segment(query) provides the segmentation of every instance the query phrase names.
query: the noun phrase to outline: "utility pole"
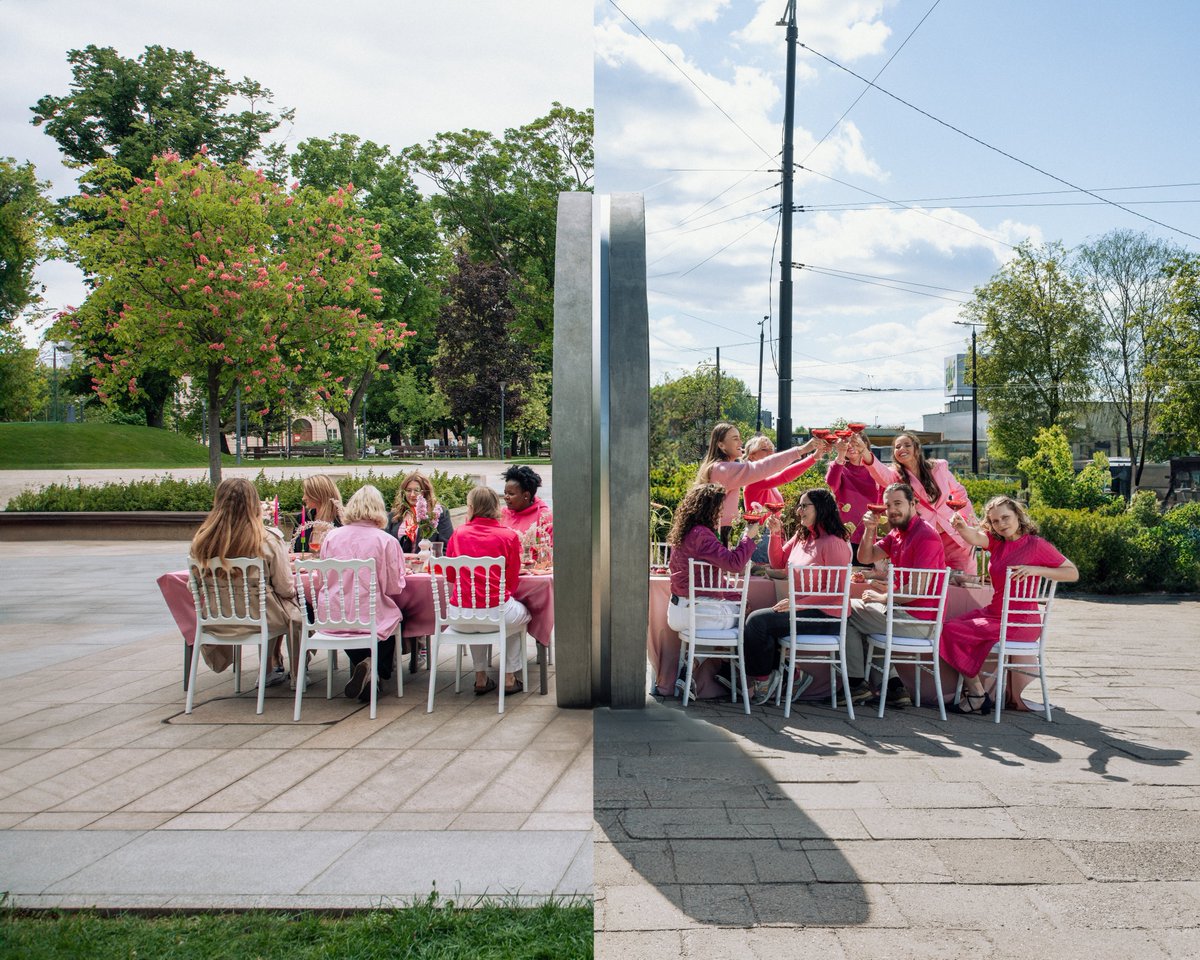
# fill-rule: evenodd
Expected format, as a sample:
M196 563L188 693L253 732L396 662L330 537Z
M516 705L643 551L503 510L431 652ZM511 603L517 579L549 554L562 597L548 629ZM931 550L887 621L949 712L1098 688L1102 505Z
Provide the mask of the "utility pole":
M972 420L972 473L977 476L979 471L977 414L978 403L977 394L977 354L976 349L977 327L982 325L972 321L954 321L955 325L971 326Z
M762 386L764 355L765 322L769 318L765 315L759 324L760 328L760 344L758 378L758 396L756 422L756 433L761 433L762 429Z
M776 447L780 450L790 449L792 442L791 392L792 304L792 228L794 168L793 155L793 142L796 54L798 35L796 19L796 0L789 0L783 17L777 24L786 27L787 56L786 65L784 136L782 156L782 181L779 308L779 380Z
M717 421L723 420L722 411L721 386L720 357L720 347L715 347L716 353L716 388L717 410Z

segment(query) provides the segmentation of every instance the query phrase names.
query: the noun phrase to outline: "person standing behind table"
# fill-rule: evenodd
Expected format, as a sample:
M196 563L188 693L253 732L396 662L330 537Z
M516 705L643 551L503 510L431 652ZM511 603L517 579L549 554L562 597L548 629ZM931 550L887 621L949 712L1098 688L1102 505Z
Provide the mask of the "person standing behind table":
M229 478L221 481L214 494L213 506L192 540L189 555L201 568L211 559L227 560L242 557L257 557L263 560L263 576L265 580L268 635L275 639L271 653L266 686L275 686L287 678L281 662L282 637L297 638L301 616L285 543L264 526L262 505L255 486L246 478ZM213 655L221 651L222 656L205 657L218 672L228 665L226 648L212 648ZM213 628L216 635L231 636L241 632L236 628ZM222 590L223 602L229 603L227 592Z
M999 641L1006 579L1010 571L1014 579L1037 575L1059 582L1076 582L1080 576L1076 566L1046 540L1038 536L1038 527L1018 500L1002 495L990 499L984 509L985 519L980 527L971 527L961 515L954 518L955 529L971 544L990 549L989 573L994 590L989 604L946 622L943 627L939 652L941 660L963 677L965 703L949 704L946 710L961 714L989 714L996 704L980 682L979 673L994 645ZM1029 626L1010 626L1009 640L1036 641L1040 628ZM1009 688L1018 709L1025 709L1017 691ZM1013 602L1012 613L1034 606ZM1013 624L1022 622L1018 616Z
M817 488L803 492L798 500L796 512L799 523L796 534L785 543L782 539L783 525L779 515L768 516L770 564L774 568L810 566L850 566L852 555L846 527L839 515L836 501L829 491ZM755 611L748 616L745 627L745 664L748 678L754 681L752 698L756 704L766 703L784 679L779 670L780 652L779 641L791 634L790 596L777 602L773 608ZM829 617L829 624L804 624L802 633L836 635L840 628L840 609L808 607L802 597L797 599L796 615ZM806 673L800 670L793 687L793 700L797 700L813 679Z
M302 510L296 519L296 532L293 537L294 550L299 553L319 553L323 537L330 529L341 526L343 505L341 494L333 480L327 476L318 474L305 477L302 486ZM315 529L314 524L329 524Z
M402 551L407 554L416 554L421 538L417 516L419 498L424 497L427 523L433 528L428 538L432 542L448 542L453 532L453 525L447 509L437 501L431 480L420 471L413 471L404 478L396 493L386 531L398 539Z
M540 525L553 545L553 520L550 506L536 494L542 483L540 476L527 465L515 466L509 467L504 476L504 497L505 505L501 513L500 522L523 537L532 526Z
M865 533L857 551L859 562L870 564L886 559L896 568L944 569L946 565L942 542L933 529L918 515L914 492L908 484L896 482L889 485L884 492L886 515L891 529L883 539L875 539L879 518L870 510L861 518ZM887 591L868 589L851 602L847 633L847 667L851 684L859 683L855 702L867 701L872 695L867 682L866 660L867 635L884 634L887 629ZM909 698L899 678L892 678L887 685L887 703L899 706L907 705ZM919 619L933 621L936 616L936 609L923 610L932 602L914 599L906 612ZM917 636L928 636L933 626L932 622L926 630L914 624L905 624L905 634Z
M777 488L798 478L805 473L828 448L828 444L818 442L817 451L792 463L773 475L747 484L743 491L743 503L745 511L750 511L756 503L764 507L770 504L783 505L784 500ZM754 463L775 453L774 443L766 435L756 435L746 444L744 457L746 462ZM752 558L755 563L767 563L767 542L760 540Z
M481 575L477 575L473 592L475 598L490 597L504 600L504 621L509 629L504 660L506 696L523 691L523 685L519 675L525 655L523 635L511 629L529 623L529 610L512 595L519 582L521 562L521 547L519 534L501 523L498 494L486 487L475 487L467 495L467 521L452 534L445 552L447 557L504 557L504 597L499 598L499 572L493 573L486 586ZM475 671L475 695L481 696L497 689L497 682L488 676L490 646L479 644L470 647ZM470 591L464 592L452 584L449 603L466 607L471 600ZM472 632L472 625L460 624L454 628L460 632ZM484 632L482 625L476 632Z
M919 439L911 433L903 432L893 439L893 468L886 467L873 457L867 468L882 487L897 481L909 485L914 492L918 513L935 531L942 541L947 566L966 572L974 572L974 549L951 524L956 511L966 517L975 517L965 486L952 475L946 460L925 458ZM965 504L958 512L947 506L947 499L961 499Z
M353 494L343 510L344 525L327 534L321 546L322 559L375 561L376 585L375 599L378 664L372 664L369 647L345 651L352 666L350 679L344 690L346 696L364 702L369 701L374 672L382 680L391 679L395 653L395 633L399 630L402 615L397 600L405 586L404 566L397 540L384 531L388 517L386 505L378 489L368 483ZM355 589L359 592L357 609L364 611L369 607L365 580L355 578ZM318 598L318 607L325 601Z
M689 627L689 560L696 559L730 572L741 571L750 559L760 532L759 524L748 524L742 541L732 550L722 544L716 531L724 503L728 499L726 489L719 483L706 483L691 488L677 507L672 527L667 536L671 551L668 568L671 595L667 613L667 627L676 632ZM662 696L674 695L676 678L656 677L656 691Z
M868 504L881 502L882 489L867 466L876 460L863 436L858 433L835 443L836 459L829 464L826 474L826 481L835 498L840 512L844 519L854 521L854 529L850 536L850 543L855 555L863 537L863 525L856 520L866 513Z
M799 460L818 445L818 441L812 438L802 446L765 456L753 463L740 460L743 452L740 431L733 423L721 422L712 427L707 453L697 472L695 484L718 483L727 493L719 520L719 534L722 544L727 545L732 524L736 514L741 489L751 482L763 480L779 472L792 463Z

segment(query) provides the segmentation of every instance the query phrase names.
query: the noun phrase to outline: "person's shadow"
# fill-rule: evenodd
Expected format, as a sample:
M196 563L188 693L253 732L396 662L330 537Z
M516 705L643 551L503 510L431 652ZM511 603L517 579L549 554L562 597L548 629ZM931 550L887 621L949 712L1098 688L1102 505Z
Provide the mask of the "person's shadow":
M838 810L805 811L779 788L772 764L780 756L779 745L745 748L704 710L705 718L651 702L644 711L595 710L594 785L595 816L601 833L595 845L597 930L673 929L697 925L856 925L865 922L873 907L854 870L837 849L837 840L868 838L857 818Z

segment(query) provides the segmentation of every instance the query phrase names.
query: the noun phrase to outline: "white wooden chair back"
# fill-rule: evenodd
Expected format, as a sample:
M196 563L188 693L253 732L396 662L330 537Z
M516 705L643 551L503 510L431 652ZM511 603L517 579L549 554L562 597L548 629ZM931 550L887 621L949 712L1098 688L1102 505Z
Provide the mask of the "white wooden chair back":
M789 596L790 609L794 611L801 608L827 608L832 616L834 607L839 612L841 623L841 635L845 636L850 597L853 565L841 566L802 565L789 568L790 584ZM798 628L808 623L829 624L828 618L809 615L799 615L792 618L792 637L805 634L804 630ZM834 636L823 636L822 640L833 641Z
M887 617L888 633L895 636L903 636L905 627L913 625L928 626L931 622L936 624L933 635L934 648L936 652L950 581L950 569L915 568L897 567L889 564L887 569L888 581ZM922 612L923 616L915 616L916 609Z
M189 556L189 580L197 615L197 636L212 627L238 627L250 632L256 629L266 630L266 588L264 582L264 563L261 557L230 558L223 560L215 557L202 564Z
M1004 589L1000 636L1002 641L1015 642L1008 637L1011 629L1023 630L1034 629L1038 631L1037 644L1043 645L1051 604L1055 594L1056 582L1047 578L1035 575L1015 579L1009 570L1007 574ZM1017 637L1017 642L1036 642Z
M504 633L505 559L500 557L444 557L431 560L432 575L430 579L433 595L435 616L438 632L468 624L474 631L486 627L493 627Z
M313 632L342 632L372 634L376 633L376 612L377 582L374 558L349 560L322 559L318 560L297 560L294 565L301 607L305 610L310 603L313 612L309 626Z
M651 541L649 553L649 563L651 567L665 567L669 566L671 547L667 542L663 541Z
M705 600L729 601L739 604L744 619L750 576L750 563L735 571L724 570L709 563L692 558L689 562L689 596L690 606L694 617L698 604L702 613Z

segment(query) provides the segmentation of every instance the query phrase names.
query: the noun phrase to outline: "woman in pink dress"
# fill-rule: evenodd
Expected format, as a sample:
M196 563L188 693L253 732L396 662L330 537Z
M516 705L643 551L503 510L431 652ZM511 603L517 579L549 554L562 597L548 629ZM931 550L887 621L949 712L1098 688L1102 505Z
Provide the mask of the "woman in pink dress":
M966 573L975 571L973 545L963 537L953 522L955 514L968 518L974 518L973 509L965 488L951 473L946 460L925 458L919 439L914 434L902 432L893 439L893 467L885 466L875 457L866 466L882 488L896 481L908 484L913 489L918 515L939 534L943 544L946 565ZM947 505L952 498L964 504L956 509Z
M714 483L721 485L727 493L719 520L720 541L727 545L731 526L737 511L741 489L748 484L771 477L818 446L819 440L811 439L802 446L765 456L754 462L739 460L743 453L740 431L733 423L721 422L712 428L708 450L698 470L695 485Z
M835 442L836 458L829 466L826 473L826 480L837 502L839 512L844 519L856 524L849 538L856 559L858 546L863 536L863 524L855 522L852 518L860 518L867 513L869 503L882 503L883 495L882 488L873 476L868 466L876 461L868 444L861 433L857 433Z
M952 712L966 714L988 714L996 705L979 680L980 670L1000 636L1005 581L1010 572L1015 579L1036 575L1060 582L1076 582L1079 576L1077 568L1050 543L1037 535L1037 527L1021 503L1008 496L996 496L986 504L984 522L978 527L970 526L960 514L954 516L955 529L967 542L990 550L990 576L994 591L990 604L945 623L941 636L940 658L964 679L963 701L948 707ZM1019 640L1034 640L1038 636L1036 627L1010 627L1009 638ZM1014 700L1019 703L1019 689L1010 688Z
M373 678L390 679L395 655L395 634L399 629L402 616L398 600L405 586L405 576L399 541L385 531L388 521L387 509L381 493L373 485L364 485L351 496L342 513L343 524L326 535L321 548L321 559L350 560L375 559L376 585L375 598L378 664L371 663L370 648L351 649L346 651L352 666L350 679L344 691L346 696L369 702ZM356 581L360 604L366 609L366 582Z

